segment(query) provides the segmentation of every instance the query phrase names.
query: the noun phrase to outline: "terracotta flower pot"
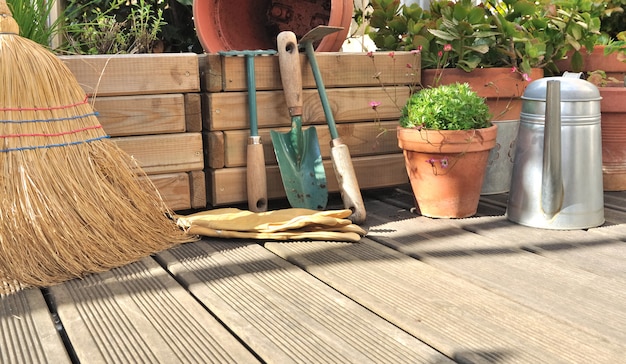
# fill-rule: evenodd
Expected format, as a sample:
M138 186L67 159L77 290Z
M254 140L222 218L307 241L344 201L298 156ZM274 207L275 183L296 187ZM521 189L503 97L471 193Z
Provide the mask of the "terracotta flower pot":
M602 152L603 186L605 191L621 191L626 190L626 106L624 102L626 99L626 87L599 87L601 98L601 118Z
M520 98L523 94L530 81L525 81L519 73L512 72L511 68L482 68L467 72L460 69L446 69L442 70L428 69L422 70L422 75L421 80L423 85L434 85L436 77L440 74L439 84L443 85L457 82L464 83L468 83L479 96L485 98L494 120L515 120L520 118L521 107L522 103ZM542 69L532 69L529 80L533 80L544 77L544 73Z
M489 128L465 131L441 131L409 129L398 126L397 130L398 146L403 149L407 171L416 201L421 214L425 216L441 218L459 218L472 216L476 213L490 150L496 145L497 126L493 125Z
M352 19L353 7L353 0L312 0L308 1L290 0L275 1L268 0L194 0L193 4L194 22L199 40L206 52L215 52L230 50L276 49L276 37L279 32L287 30L292 31L300 38L307 32L319 25L342 26L344 30L328 35L316 45L315 50L320 51L333 52L339 50L347 36Z

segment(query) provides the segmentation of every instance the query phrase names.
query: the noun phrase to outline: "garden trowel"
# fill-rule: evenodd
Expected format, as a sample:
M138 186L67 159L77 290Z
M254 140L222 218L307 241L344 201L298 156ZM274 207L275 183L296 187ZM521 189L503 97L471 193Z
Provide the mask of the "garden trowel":
M291 130L285 134L272 130L271 136L283 183L290 206L318 210L322 210L326 207L328 195L325 172L320 151L317 133L314 127L310 127L303 131L302 126L303 101L302 78L296 34L289 31L282 31L277 38L280 73L286 101L291 119Z

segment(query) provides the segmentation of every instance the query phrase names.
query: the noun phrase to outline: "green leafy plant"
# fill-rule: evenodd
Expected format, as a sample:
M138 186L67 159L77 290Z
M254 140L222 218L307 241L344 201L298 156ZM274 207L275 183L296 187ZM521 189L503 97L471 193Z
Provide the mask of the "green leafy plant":
M491 126L491 115L484 99L480 97L465 82L452 84L423 89L410 97L403 109L400 123L401 127L434 130L467 130L484 128Z
M80 14L80 16L72 17L66 17L65 34L66 40L60 49L69 53L86 54L148 53L152 51L161 28L164 24L161 9L153 9L151 5L144 0L139 0L134 4L127 4L127 0L117 0L107 1L107 7L102 8L96 5L100 2L96 0L83 4L78 0L70 0L67 6L71 14ZM126 17L121 16L126 12L121 10L127 10Z
M192 14L192 0L138 0L134 1L120 0L68 0L66 6L66 14L64 20L64 41L58 51L74 54L154 53L159 52L186 52L193 51L199 53L203 51L195 32Z
M48 21L54 9L55 2L46 0L8 0L7 4L20 28L20 34L21 36L32 40L44 46L49 47L52 40L60 30L60 18L50 24Z
M593 5L597 13L598 11L601 22L601 32L606 36L600 39L600 43L605 44L612 40L618 39L618 34L622 32L626 31L626 0L593 0Z
M611 76L607 76L606 72L602 70L596 70L588 72L587 77L587 81L588 81L599 87L604 87L616 85L623 86L625 81L621 81L616 78Z
M600 20L590 0L484 0L479 6L468 0L449 1L445 0L434 0L427 11L416 4L402 5L399 0L371 0L372 11L369 17L369 35L380 50L422 50L422 68L459 68L469 72L475 68L496 67L510 67L528 75L531 68L543 68L550 73L559 72L553 62L564 57L568 51L593 44L600 34Z

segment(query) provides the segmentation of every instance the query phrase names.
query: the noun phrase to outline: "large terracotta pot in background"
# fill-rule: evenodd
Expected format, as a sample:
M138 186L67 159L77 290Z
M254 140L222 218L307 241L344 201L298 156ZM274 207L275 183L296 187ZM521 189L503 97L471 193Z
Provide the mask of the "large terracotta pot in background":
M603 183L605 191L619 191L626 190L626 87L599 87L600 94L602 98L601 103L601 122Z
M605 71L608 77L614 77L621 80L626 73L626 63L618 59L618 53L614 53L604 56L605 46L600 45L596 45L590 53L583 46L580 50L583 62L581 69L575 69L571 64L571 57L573 52L569 52L568 58L554 62L559 70L560 71L583 72L586 76L588 72L599 70Z
M459 218L471 216L476 213L490 150L496 145L497 125L488 128L475 130L446 130L438 131L397 127L398 146L403 149L407 171L415 198L421 214L425 216L441 218Z
M626 88L620 84L616 84L609 87L599 87L601 99L602 160L604 191L619 191L626 190ZM581 72L586 76L588 72L599 70L605 71L607 76L623 80L626 74L626 62L621 61L616 53L604 55L604 46L595 46L590 54L583 48L581 52L583 56L583 67L579 70L572 67L569 59L561 60L556 63L559 70Z
M331 52L339 50L347 36L352 19L353 7L353 0L311 0L305 1L295 0L194 0L193 5L194 21L198 37L206 52L212 53L229 50L276 49L276 37L279 32L288 30L293 32L300 38L307 32L319 25L342 26L344 30L328 35L316 45L315 50Z
M486 68L476 69L470 72L466 72L460 69L453 68L440 70L428 69L422 70L422 74L421 81L423 85L434 85L436 81L436 77L441 74L439 81L440 85L450 84L455 82L468 83L479 96L485 98L488 105L493 116L493 120L519 120L521 109L521 98L529 82L523 80L521 75L516 72L512 72L511 68ZM542 78L544 74L542 69L533 69L529 76L531 80Z

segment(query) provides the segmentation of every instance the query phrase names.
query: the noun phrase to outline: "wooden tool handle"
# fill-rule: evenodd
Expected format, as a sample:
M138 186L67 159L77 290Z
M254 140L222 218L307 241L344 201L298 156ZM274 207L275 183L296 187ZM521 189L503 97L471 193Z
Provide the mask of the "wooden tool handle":
M354 224L361 224L365 222L366 218L366 211L361 192L353 165L348 146L338 140L333 140L339 144L331 145L331 158L333 163L333 167L337 179L342 200L345 208L350 209L352 213L349 218Z
M266 175L266 170L263 147L259 136L250 136L247 147L247 168L246 172L247 178L247 187L248 207L251 212L262 212L267 211L268 205L267 180Z
M277 38L277 42L281 79L290 116L301 116L303 103L302 96L302 79L301 68L296 35L292 32L288 31L282 31Z

